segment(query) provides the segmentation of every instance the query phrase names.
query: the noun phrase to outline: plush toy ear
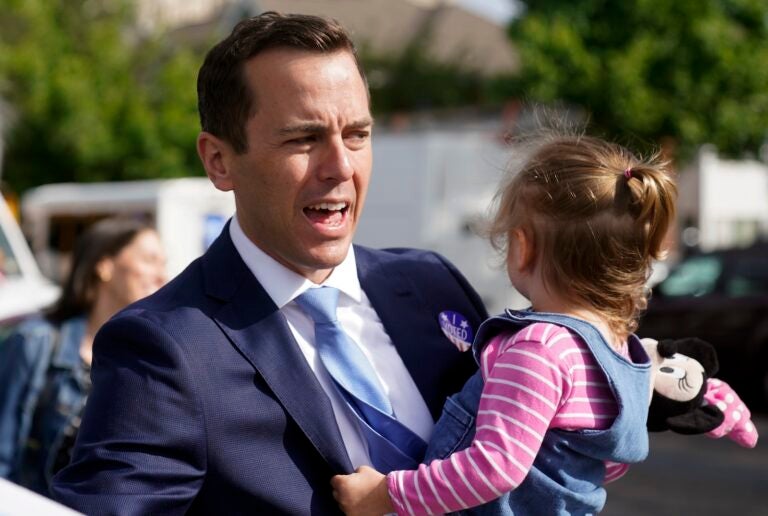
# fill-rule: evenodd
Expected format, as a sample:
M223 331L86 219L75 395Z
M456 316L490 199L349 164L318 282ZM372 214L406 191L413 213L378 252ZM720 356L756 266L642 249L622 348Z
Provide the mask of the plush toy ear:
M708 377L714 376L719 368L717 354L714 347L709 343L701 339L693 337L674 340L666 340L659 343L659 351L662 356L668 356L663 353L675 348L671 353L678 353L687 356L696 360L702 365Z
M680 434L689 435L695 435L708 432L716 428L722 424L724 420L724 413L716 407L711 405L704 405L684 414L677 416L673 416L666 419L668 429Z
M678 350L678 343L680 340L665 339L657 343L656 350L659 355L664 358L669 358L673 356Z

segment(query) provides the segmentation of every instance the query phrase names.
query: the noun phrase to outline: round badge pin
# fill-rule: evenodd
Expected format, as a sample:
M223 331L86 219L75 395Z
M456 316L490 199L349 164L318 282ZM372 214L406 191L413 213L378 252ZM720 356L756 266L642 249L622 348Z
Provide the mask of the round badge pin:
M439 315L438 320L442 331L451 342L462 352L467 351L471 346L473 339L473 331L466 317L459 313L454 311L442 311Z

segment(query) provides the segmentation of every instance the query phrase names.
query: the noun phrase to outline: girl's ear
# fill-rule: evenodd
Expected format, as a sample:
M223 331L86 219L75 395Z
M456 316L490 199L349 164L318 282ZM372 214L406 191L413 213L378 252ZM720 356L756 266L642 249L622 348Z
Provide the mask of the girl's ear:
M535 256L533 242L528 233L521 228L517 228L512 231L511 237L515 240L516 263L519 271L528 271L533 269L535 260L534 259Z

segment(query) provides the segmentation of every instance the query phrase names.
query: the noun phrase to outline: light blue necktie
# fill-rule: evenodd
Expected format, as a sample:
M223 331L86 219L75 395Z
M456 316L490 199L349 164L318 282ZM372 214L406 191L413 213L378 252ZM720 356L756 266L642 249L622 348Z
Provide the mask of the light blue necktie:
M321 359L343 397L356 416L368 444L369 454L374 465L379 471L388 472L397 469L412 469L416 467L426 451L426 442L396 419L390 402L370 362L360 348L345 333L336 316L339 291L332 287L310 288L295 300L315 324L315 345Z

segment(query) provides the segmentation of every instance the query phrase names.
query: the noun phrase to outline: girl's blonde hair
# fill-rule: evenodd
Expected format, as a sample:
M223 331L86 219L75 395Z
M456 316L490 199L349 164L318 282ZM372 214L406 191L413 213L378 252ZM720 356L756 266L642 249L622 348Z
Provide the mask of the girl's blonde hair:
M669 163L657 154L646 159L637 157L623 147L593 137L579 136L550 136L533 151L531 157L497 195L497 210L490 227L491 243L499 250L507 252L510 232L519 227L532 242L536 264L541 267L542 277L548 289L580 305L588 307L600 313L616 337L624 338L636 329L639 313L647 307L646 282L650 273L652 260L663 258L663 240L675 216L676 186L671 176Z

